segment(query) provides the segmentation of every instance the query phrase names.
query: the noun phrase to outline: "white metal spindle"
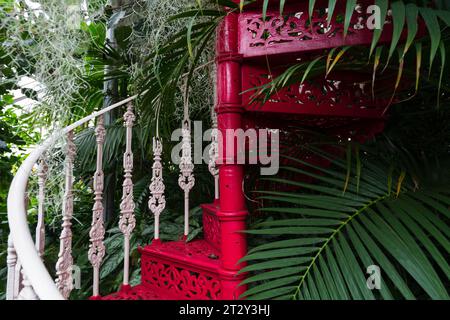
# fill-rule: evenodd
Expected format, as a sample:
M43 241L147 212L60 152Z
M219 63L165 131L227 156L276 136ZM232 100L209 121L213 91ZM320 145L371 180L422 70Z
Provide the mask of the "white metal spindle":
M38 199L38 218L36 230L36 238L35 242L36 248L41 258L42 258L44 253L45 247L45 211L44 207L45 195L45 184L47 177L48 166L43 158L40 161L38 171L38 184L39 188Z
M89 235L90 235L90 245L88 253L88 257L93 267L93 296L97 298L100 294L99 288L100 278L100 267L104 257L106 249L103 241L105 233L104 223L103 219L104 215L103 198L104 183L103 160L103 149L106 133L104 125L104 119L103 115L97 118L97 125L95 131L97 147L97 154L96 171L94 177L94 202L91 227Z
M23 269L22 270L22 278L23 276L22 284L23 286L18 296L18 300L39 300L39 299L29 281L28 278Z
M71 221L73 214L73 164L76 153L76 149L74 141L74 134L71 130L67 135L66 159L65 164L65 191L63 201L63 218L62 229L60 237L60 247L56 269L57 278L56 283L58 289L66 300L68 299L73 288L72 271L73 262L72 251L72 232L71 228L72 224Z
M7 261L7 279L6 296L6 300L15 300L17 296L18 289L17 288L17 283L16 279L18 275L16 275L17 255L13 242L11 235L8 238Z
M209 155L210 157L208 166L211 174L214 178L215 186L215 199L218 200L219 198L219 171L217 165L217 160L219 155L218 148L219 148L218 141L218 130L217 115L214 109L212 109L211 116L212 121L211 142L211 147L209 150Z
M162 150L162 144L159 138L155 137L153 139L153 146L154 162L152 168L152 178L151 183L149 188L151 194L149 202L149 207L151 211L154 215L155 220L154 229L154 239L159 241L159 221L161 212L164 210L166 203L164 192L165 188L163 177L161 160Z
M15 299L20 300L38 300L38 297L35 292L19 260L15 271ZM28 212L29 204L29 193L25 191L24 198L24 207L26 212ZM28 190L28 183L26 188Z
M132 141L132 130L135 119L135 116L133 112L133 104L130 102L124 115L124 125L126 128L126 149L123 160L124 174L123 190L122 201L120 205L121 214L119 222L119 227L124 235L124 270L123 285L128 287L129 283L130 238L136 225L136 221L134 213L135 205L133 195L133 183L132 178L133 164Z
M18 258L15 270L15 276L14 291L13 296L14 294L14 299L17 299L20 291L22 288L22 265L19 259Z
M179 167L180 169L180 174L178 182L180 187L184 192L184 197L185 201L184 206L184 235L188 237L189 231L189 194L195 183L195 179L193 173L194 166L192 162L191 147L191 137L190 122L188 118L183 121L182 134L182 155Z

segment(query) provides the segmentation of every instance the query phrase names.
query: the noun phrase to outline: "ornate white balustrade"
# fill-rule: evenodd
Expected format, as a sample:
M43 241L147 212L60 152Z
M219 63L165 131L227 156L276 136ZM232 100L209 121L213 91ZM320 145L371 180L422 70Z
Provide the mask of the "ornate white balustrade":
M84 118L56 133L30 154L19 169L11 185L8 198L8 218L10 229L10 236L8 241L7 260L8 275L7 284L7 300L24 299L28 300L47 299L69 299L74 286L74 259L72 255L72 239L77 236L72 232L72 219L74 215L74 168L76 157L75 135L77 128L96 119L95 133L96 141L96 168L93 179L93 196L92 219L89 235L90 239L88 257L93 269L92 299L101 299L100 278L102 262L107 254L104 242L105 235L103 195L104 189L103 153L107 131L104 124L104 114L123 105L128 105L123 117L126 136L123 163L124 178L123 183L123 193L120 205L119 228L123 234L124 244L124 268L122 289L129 287L130 277L130 241L136 225L135 206L133 195L133 154L132 150L133 128L136 119L132 102L138 96L133 96ZM60 247L55 269L49 272L43 262L45 251L45 194L48 168L44 154L48 155L47 151L61 139L65 140L65 151L64 174L65 178L64 193L62 201ZM162 158L163 146L158 134L153 140L153 161L149 200L148 205L155 218L154 239L159 241L159 226L160 216L166 205ZM192 159L190 122L186 106L184 122L182 124L182 154L179 167L180 171L178 182L185 195L184 226L185 238L189 233L189 194L196 182L193 173L194 165ZM27 218L27 186L29 177L34 168L37 168L38 195L38 208L36 232L33 240ZM218 172L215 162L218 156L217 119L213 113L213 129L209 168L215 178L216 190L216 198L218 198Z
M57 277L56 282L57 287L65 299L68 299L73 288L72 269L73 264L72 249L72 224L71 222L73 214L73 202L74 198L73 191L73 164L75 159L76 151L74 140L74 135L73 131L69 131L67 135L66 157L65 170L65 191L63 200L62 229L60 239L60 250L58 256L58 260L56 264L56 273Z
M166 202L164 193L165 189L163 177L163 168L161 162L162 148L162 144L159 138L155 137L153 140L153 146L154 162L152 168L152 178L151 183L149 188L151 194L150 199L148 204L151 211L154 215L155 222L154 225L154 239L159 241L159 235L160 215L165 208Z
M106 254L104 239L105 235L103 197L104 182L103 163L103 149L105 141L106 131L103 118L104 114L123 105L128 104L124 117L124 122L126 133L126 149L124 155L124 172L123 195L120 207L121 213L119 227L124 236L124 285L128 285L129 277L130 238L136 223L134 215L133 186L132 176L133 166L132 139L132 130L135 118L131 101L138 97L136 95L86 117L56 133L30 154L19 169L11 185L8 198L8 218L10 229L7 254L7 300L21 299L32 300L40 299L47 300L68 299L73 288L73 276L72 237L72 223L74 195L73 190L74 178L73 173L76 154L74 139L77 128L97 118L97 123L95 131L97 147L97 163L93 186L94 194L94 200L88 257L93 267L93 298L100 296L100 271L102 262ZM62 226L60 238L60 249L55 269L49 272L42 261L45 249L45 185L47 178L47 166L44 155L46 151L62 138L65 138L65 185L62 210ZM34 240L31 234L27 218L27 196L26 192L29 177L36 165L38 181L38 210L36 231ZM156 179L155 184L160 184L152 190L152 198L156 199L158 217L165 205L162 180L161 153L155 152L155 158L154 173L159 171L160 180ZM51 275L56 275L56 281Z
M212 108L211 117L212 126L211 137L211 147L209 150L209 157L210 157L208 165L209 170L211 174L214 178L215 186L214 184L215 190L215 200L219 200L219 170L216 162L217 162L219 155L218 129L217 116L216 112Z
M105 246L103 241L104 239L105 231L103 217L104 219L104 209L102 201L103 199L104 179L103 164L103 149L106 133L104 125L104 115L98 117L95 132L97 147L97 152L96 171L94 175L93 188L94 186L94 202L91 227L89 235L90 235L90 245L88 253L88 257L93 269L93 296L95 297L99 296L100 267L106 252Z
M130 237L136 225L136 220L134 215L135 205L133 195L133 183L132 178L133 164L132 141L132 129L134 124L135 118L133 111L133 106L131 102L128 105L127 111L124 116L124 125L126 128L126 149L123 161L124 172L123 193L122 200L120 207L121 214L119 222L119 227L124 236L124 271L123 286L129 286L129 267L130 245Z
M193 175L194 164L192 163L191 144L191 134L190 121L187 117L183 122L182 129L182 155L179 167L180 169L180 174L178 182L180 187L184 192L184 197L185 201L184 208L184 236L188 237L189 231L189 194L195 183L195 179Z

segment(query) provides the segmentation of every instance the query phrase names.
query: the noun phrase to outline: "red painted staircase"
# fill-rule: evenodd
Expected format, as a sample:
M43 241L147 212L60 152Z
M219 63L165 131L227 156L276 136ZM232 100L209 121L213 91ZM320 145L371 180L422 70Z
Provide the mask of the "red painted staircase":
M278 6L270 6L267 12L267 18L263 19L261 1L257 2L242 13L230 12L218 28L216 46L217 82L217 103L215 107L218 120L218 128L223 134L227 129L268 128L281 128L286 132L289 125L301 125L323 129L345 140L351 138L366 140L382 130L384 125L384 113L389 97L372 98L371 84L372 72L335 72L327 78L317 78L282 89L266 102L253 101L249 89L264 85L299 60L308 61L332 48L348 45L371 45L372 31L364 24L368 18L366 7L374 2L362 0L362 5L352 17L348 36L343 36L343 21L338 20L345 14L345 1L339 1L336 5L335 13L329 28L325 10L316 10L313 19L309 19L307 1L288 1L282 18ZM247 288L239 285L244 276L238 272L244 266L238 262L247 252L245 235L239 231L244 230L247 213L243 189L244 165L223 161L219 168L219 199L213 204L203 205L203 217L204 239L187 243L183 240L165 243L158 240L140 249L141 257L141 284L134 287L123 287L120 292L102 298L106 300L195 299L238 299ZM385 27L379 42L386 43L391 39L392 26L389 22ZM221 158L225 159L228 142L223 142ZM328 1L318 1L316 8L326 8ZM286 141L290 147L295 146L299 141ZM389 81L383 80L385 86L393 84L394 78Z
M154 241L149 245L139 248L141 256L141 284L133 287L122 287L119 292L102 297L102 300L217 300L225 298L223 288L233 282L233 286L244 279L242 275L225 270L221 267L221 236L218 213L218 203L203 205L203 219L204 239L187 242L183 240L167 242ZM239 287L230 298L238 299L245 287Z

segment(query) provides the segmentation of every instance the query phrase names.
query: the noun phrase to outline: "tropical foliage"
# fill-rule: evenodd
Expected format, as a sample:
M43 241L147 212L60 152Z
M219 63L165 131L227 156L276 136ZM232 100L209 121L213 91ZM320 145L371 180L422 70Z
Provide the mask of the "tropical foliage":
M361 153L351 163L350 180L343 189L349 162L316 150L323 158L332 159L332 165L326 168L315 165L301 159L290 158L294 165L282 168L291 175L300 174L313 179L314 183L306 183L298 180L285 178L271 178L271 189L262 191L259 198L265 201L261 210L270 217L256 225L254 229L246 232L251 235L270 237L270 241L253 248L243 260L251 262L243 271L257 272L243 283L259 282L245 293L252 299L284 298L307 299L413 299L417 298L448 299L449 270L448 257L450 246L449 212L450 200L447 181L446 188L423 186L418 187L417 182L403 171L393 169L392 164L372 155L367 152ZM367 267L377 265L382 271L381 289L372 291L366 287ZM270 191L281 190L287 186L294 187L295 191Z
M312 144L303 147L332 162L328 167L315 166L303 158L291 158L279 177L268 179L265 190L258 190L261 215L253 214L251 220L257 220L248 232L253 248L244 260L248 262L247 298L307 299L448 298L449 217L450 197L448 192L449 116L448 42L449 8L444 1L393 1L390 8L393 25L393 41L386 46L378 43L382 30L374 31L371 48L347 47L330 50L311 62L296 64L266 86L255 89L255 99L267 99L287 85L302 82L313 76L326 76L336 70L358 70L370 68L375 80L390 72L398 76L391 90L384 90L391 102L405 101L392 107L386 133L366 146L353 145L334 155ZM254 1L241 1L240 5L228 0L176 1L125 1L123 6L112 8L101 0L89 1L89 23L82 21L80 28L68 28L63 23L68 16L57 1L41 1L50 19L41 17L32 23L24 18L29 9L21 0L19 14L12 17L9 10L0 24L0 53L1 81L8 80L7 92L18 77L14 72L34 76L48 88L48 94L31 113L20 119L6 107L11 98L0 85L0 151L2 175L7 172L6 185L0 180L0 213L8 182L21 160L10 152L12 146L33 144L35 140L25 135L33 125L54 129L68 124L110 103L134 94L141 94L136 106L137 122L134 132L135 168L133 175L138 225L132 239L132 285L139 279L139 258L137 247L150 241L153 233L152 222L146 202L150 180L151 138L159 133L166 150L172 149L171 132L180 126L185 95L189 97L191 118L209 122L209 109L213 102L212 72L215 29L225 15L224 6L234 10L243 10ZM105 175L113 205L108 214L107 257L102 268L102 290L106 293L117 290L122 280L121 268L123 260L122 240L117 225L122 176L117 169L121 166L124 148L124 135L121 114L124 110L119 110L108 119L105 152ZM75 187L74 248L75 263L81 268L83 288L73 291L72 298L81 299L90 296L91 268L87 258L88 232L92 207L92 179L95 168L95 140L92 124L79 130L76 141L78 152L75 175L78 181ZM49 270L55 269L50 263L56 260L60 227L61 172L63 159L61 145L55 145L48 186L46 263ZM182 195L176 183L178 173L166 151L164 158L167 204L161 223L163 239L175 239L181 232ZM198 166L195 171L197 182L192 194L193 206L209 201L212 196L211 180L207 168ZM366 290L366 267L378 264L382 273L382 290ZM197 206L192 213L192 238L201 234L200 211ZM347 1L344 24L347 29L356 1ZM6 217L2 216L1 230L2 252L6 246ZM388 0L376 0L384 18L388 13ZM424 21L424 35L419 37L418 17ZM329 0L329 20L337 1ZM314 12L317 1L309 0L309 12ZM115 41L111 43L106 30L113 30ZM36 212L30 208L30 222L36 221ZM263 15L267 12L269 1L263 0ZM245 186L252 192L260 182ZM281 14L287 2L279 0ZM410 83L406 91L400 84ZM21 133L16 127L25 123ZM9 150L1 146L2 139ZM6 275L3 267L0 277Z
M449 146L447 121L449 104L448 87L448 25L449 9L444 2L438 2L433 6L426 2L393 1L390 8L393 24L393 41L387 45L377 45L381 31L374 31L371 48L351 47L335 48L312 61L295 64L265 86L255 89L254 99L268 100L275 93L285 87L313 77L328 76L335 70L365 70L370 60L374 79L394 71L397 79L393 88L378 90L373 86L374 96L388 95L388 100L402 103L392 106L384 134L370 142L368 146L360 146L353 142L346 147L340 142L335 153L324 152L329 149L315 143L296 148L295 154L315 154L331 164L319 166L305 157L287 158L289 165L283 167L278 177L266 179L266 187L257 192L262 205L259 211L263 214L247 232L254 247L244 259L249 265L241 272L248 272L252 275L243 282L250 287L243 296L253 299L449 299L449 268L448 261L450 246L449 211L450 207L448 165ZM365 281L371 273L368 266L378 266L381 271L381 290L369 290ZM345 24L347 28L355 2L347 1ZM417 37L419 26L417 17L424 21L425 36ZM375 1L381 8L384 17L389 7L387 1ZM415 77L410 87L400 93L400 85ZM314 9L315 1L309 1L311 13ZM329 1L329 7L333 8L336 1ZM403 33L406 42L399 41ZM281 11L285 1L280 1Z

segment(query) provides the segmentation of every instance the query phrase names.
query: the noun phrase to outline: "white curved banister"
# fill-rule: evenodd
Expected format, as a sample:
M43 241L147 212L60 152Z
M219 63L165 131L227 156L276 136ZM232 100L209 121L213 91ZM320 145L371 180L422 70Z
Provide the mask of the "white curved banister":
M42 144L30 153L18 170L10 186L7 202L8 219L10 231L10 235L18 258L31 285L40 300L63 300L64 298L57 288L54 281L45 267L37 250L29 228L24 200L26 193L27 185L30 174L36 162L40 159L44 152L50 148L57 140L76 128L102 115L135 99L146 92L147 90L140 94L132 96L99 111L95 112L88 116L55 133Z

